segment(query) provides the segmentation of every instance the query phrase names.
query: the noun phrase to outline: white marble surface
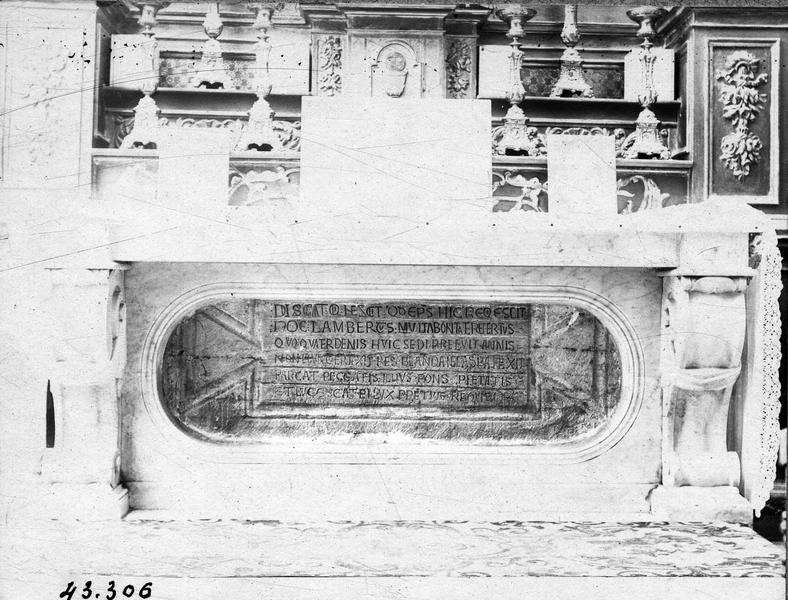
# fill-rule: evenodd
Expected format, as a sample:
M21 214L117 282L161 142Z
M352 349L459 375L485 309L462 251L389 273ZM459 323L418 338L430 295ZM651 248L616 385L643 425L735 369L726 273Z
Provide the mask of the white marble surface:
M9 598L54 598L73 580L80 595L85 581L91 579L94 592L104 595L111 579L119 590L132 583L136 590L150 580L153 598L177 599L218 597L303 599L320 598L512 598L632 598L736 598L772 600L784 597L782 550L744 527L713 524L605 523L564 522L560 523L404 522L284 523L223 520L191 522L137 521L133 512L127 521L98 525L29 523L8 528L0 554L0 593Z
M556 218L563 219L584 216L613 218L617 213L617 205L608 201L616 195L616 164L614 140L612 136L588 135L547 135L547 160L549 188L549 212Z
M557 600L576 600L581 593L583 600L653 600L702 598L706 600L728 600L733 597L745 600L784 600L785 584L781 578L757 579L733 579L725 577L627 578L593 577L539 577L465 578L382 577L366 578L326 577L318 579L306 577L261 578L247 577L221 578L200 577L196 578L166 578L158 580L152 589L162 598L169 600L191 600L195 598L232 598L236 600L258 600L262 597L274 600L378 600L382 598L396 598L404 600L431 600L449 595L455 600L477 600L481 598L495 598L501 600L520 600L524 597ZM24 580L6 578L0 590L14 597L54 597L65 588L66 581L52 573L38 576L25 576ZM138 590L151 579L144 577L123 577L124 585L132 584ZM107 589L111 576L92 576L94 589Z
M328 216L336 228L343 225L335 216L370 216L414 223L423 216L426 221L449 212L456 203L466 203L489 196L491 179L490 106L489 101L475 100L304 97L302 105L301 196L299 204L299 221ZM352 228L355 219L344 220Z
M659 346L659 310L661 280L655 273L633 270L595 269L515 269L412 267L389 267L309 265L157 265L137 265L127 272L129 359L124 391L124 469L132 490L132 506L173 509L216 515L217 502L235 486L232 502L222 504L222 509L283 518L294 510L306 518L346 518L350 515L400 518L467 518L484 513L502 519L540 512L547 507L598 515L607 510L648 513L647 491L659 481L661 408L656 383ZM263 291L267 283L317 288L342 282L372 285L368 294L386 294L381 284L406 281L416 287L409 292L418 296L418 287L438 295L442 286L455 297L450 285L463 284L468 293L511 284L573 286L595 292L614 303L633 327L641 346L645 365L642 403L625 437L602 456L577 464L567 464L560 456L546 462L512 446L463 445L459 447L437 443L374 443L357 440L355 444L328 444L292 439L250 448L224 448L193 442L170 423L154 417L157 398L144 399L141 353L154 319L175 299L197 286L214 282L257 283ZM562 497L572 497L568 508Z

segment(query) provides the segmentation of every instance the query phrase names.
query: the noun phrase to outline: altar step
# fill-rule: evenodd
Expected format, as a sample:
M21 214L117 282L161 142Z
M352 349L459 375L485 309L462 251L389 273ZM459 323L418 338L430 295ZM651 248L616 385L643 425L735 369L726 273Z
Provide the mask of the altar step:
M74 598L80 598L86 581L90 580L94 598L105 598L112 580L118 591L133 585L135 598L144 583L151 582L151 600L197 599L260 600L411 598L425 599L620 598L784 598L785 587L782 549L758 536L747 526L725 524L634 522L346 522L292 523L234 520L156 521L130 519L100 523L43 521L5 525L0 547L0 598L57 598L71 581L77 589Z

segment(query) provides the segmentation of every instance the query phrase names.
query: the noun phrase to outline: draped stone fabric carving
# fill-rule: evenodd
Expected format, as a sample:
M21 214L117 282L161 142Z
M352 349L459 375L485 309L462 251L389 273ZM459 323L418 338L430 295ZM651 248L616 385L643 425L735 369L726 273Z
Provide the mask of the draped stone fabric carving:
M671 381L673 385L681 389L689 391L717 391L725 389L733 385L739 376L740 367L727 369L709 368L677 369L667 375L667 379Z
M202 307L173 329L162 360L161 397L172 418L193 434L217 441L262 441L267 435L400 434L418 438L508 439L534 444L557 444L589 437L600 430L614 416L621 394L621 362L616 344L604 326L588 312L571 306L534 304L470 304L423 302L372 303L271 301L253 299L222 302Z

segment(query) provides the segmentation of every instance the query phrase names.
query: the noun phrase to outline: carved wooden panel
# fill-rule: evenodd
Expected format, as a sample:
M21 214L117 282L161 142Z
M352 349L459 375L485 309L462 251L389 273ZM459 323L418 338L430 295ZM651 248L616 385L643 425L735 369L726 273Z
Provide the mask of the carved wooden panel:
M708 144L710 188L710 195L742 197L753 203L776 203L779 160L777 105L777 58L779 54L778 41L709 41L710 131Z
M621 395L621 363L615 342L597 319L584 310L565 305L414 302L410 303L276 302L255 299L229 301L202 307L173 330L164 354L160 385L163 401L174 420L193 433L219 441L260 441L268 435L306 435L396 433L422 438L511 439L533 444L560 443L584 438L599 430L613 413Z

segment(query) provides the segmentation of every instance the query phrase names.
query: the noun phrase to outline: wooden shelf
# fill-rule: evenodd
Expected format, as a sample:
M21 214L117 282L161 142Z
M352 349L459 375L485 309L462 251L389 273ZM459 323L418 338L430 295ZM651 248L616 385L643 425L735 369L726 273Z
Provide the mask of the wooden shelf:
M153 96L163 115L173 115L191 117L206 117L229 118L245 117L257 97L254 92L238 90L219 90L159 87ZM142 95L140 91L131 88L107 86L103 88L105 110L110 112L131 113ZM272 95L267 98L278 118L299 118L301 111L301 95Z
M680 160L616 159L616 172L627 173L631 172L688 176L693 167L693 162L688 160ZM231 164L239 166L261 165L267 163L274 163L278 164L289 163L296 164L300 162L300 152L261 152L248 151L230 153ZM115 161L125 159L158 159L158 151L145 149L120 149L98 148L91 151L95 162ZM547 159L543 157L517 157L493 156L492 165L493 169L519 169L539 171L547 171Z
M689 160L632 159L616 159L616 165L617 171L630 172L648 172L670 174L687 174L693 169L693 161ZM512 157L495 155L492 160L494 168L509 168L540 169L547 170L547 157Z
M553 126L618 127L632 128L641 108L639 103L616 99L554 98L527 96L521 106L533 125ZM161 87L154 93L154 99L164 115L174 115L190 117L204 117L231 118L244 117L256 99L254 92L237 90L217 90ZM130 113L142 95L137 89L108 86L103 89L105 108L111 112ZM270 95L269 101L278 118L293 119L299 118L301 111L301 95ZM657 102L652 109L665 127L676 127L681 101ZM509 105L503 99L491 99L493 122L501 121Z
M599 98L559 98L527 96L520 105L532 125L557 126L573 125L578 126L623 127L632 128L642 108L640 104L621 99ZM652 108L658 118L666 128L677 126L681 101L657 102ZM492 99L493 121L501 121L510 105L503 99Z

